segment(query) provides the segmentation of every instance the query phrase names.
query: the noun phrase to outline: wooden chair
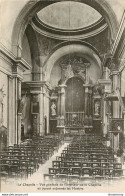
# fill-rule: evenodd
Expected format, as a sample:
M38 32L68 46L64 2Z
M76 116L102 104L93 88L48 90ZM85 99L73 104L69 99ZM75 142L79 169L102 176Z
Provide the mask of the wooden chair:
M91 168L86 167L88 168L82 168L81 172L81 176L92 176L92 168L90 167Z

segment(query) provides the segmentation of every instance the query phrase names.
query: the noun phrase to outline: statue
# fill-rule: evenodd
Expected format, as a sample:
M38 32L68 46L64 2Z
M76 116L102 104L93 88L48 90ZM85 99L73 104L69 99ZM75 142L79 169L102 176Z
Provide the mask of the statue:
M95 115L100 115L100 102L98 100L95 104Z
M56 116L56 105L53 101L52 103L51 108L51 116Z
M73 77L74 75L74 73L71 65L70 63L67 67L67 69L65 71L65 79L68 79Z

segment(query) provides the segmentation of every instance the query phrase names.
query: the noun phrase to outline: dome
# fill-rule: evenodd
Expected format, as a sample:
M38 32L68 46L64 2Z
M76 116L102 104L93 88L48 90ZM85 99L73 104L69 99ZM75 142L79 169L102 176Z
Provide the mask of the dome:
M102 18L101 14L93 8L85 4L78 2L64 1L66 2L60 2L54 3L40 10L37 14L37 16L41 22L51 27L64 30L73 30L77 29L86 28L94 24Z

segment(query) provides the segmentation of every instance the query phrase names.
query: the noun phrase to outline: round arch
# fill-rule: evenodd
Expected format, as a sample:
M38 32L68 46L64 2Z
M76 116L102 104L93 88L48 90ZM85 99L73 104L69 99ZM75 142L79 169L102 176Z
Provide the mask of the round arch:
M26 34L29 44L31 53L32 61L32 67L33 65L32 69L33 73L35 72L39 72L40 70L40 65L39 67L40 63L40 54L39 47L36 35L34 30L31 25L28 25L25 32L26 32ZM41 79L38 77L40 77L38 74L37 79L37 80ZM32 79L34 80L34 75L32 75ZM38 66L35 66L36 65Z
M72 78L76 78L80 79L84 84L85 82L82 76L78 75L77 75L75 76L74 76L65 80L64 85L67 85L67 82Z
M75 53L78 53L89 61L93 66L94 67L98 66L98 67L100 71L100 76L102 73L102 71L101 60L99 56L95 50L93 50L93 49L88 46L90 45L88 45L83 42L82 41L80 45L80 42L77 43L73 42L75 43L71 43L67 45L67 43L65 43L65 45L61 46L63 45L59 44L61 45L58 49L53 52L46 62L44 66L45 78L45 80L49 82L50 80L51 72L53 68L53 67L58 60L59 59L64 56L67 55Z
M57 2L51 2L48 0L46 0L46 2L42 0L37 0L37 2L35 1L29 0L25 6L19 14L17 18L13 29L12 40L12 46L17 46L12 48L13 53L17 56L21 56L21 49L23 35L27 26L32 19L36 12L50 4L55 3ZM83 0L79 2L81 2L87 4L95 9L104 17L110 28L111 35L111 39L114 40L118 29L118 22L115 14L111 7L106 0L94 0L90 1L86 0ZM79 0L75 0L78 2L80 1ZM61 0L57 1L59 2Z

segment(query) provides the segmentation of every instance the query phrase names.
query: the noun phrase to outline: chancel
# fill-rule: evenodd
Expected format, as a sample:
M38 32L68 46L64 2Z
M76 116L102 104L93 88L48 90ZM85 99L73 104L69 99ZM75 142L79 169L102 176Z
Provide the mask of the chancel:
M124 165L125 153L125 65L125 5L123 0L114 0L116 1L109 0L57 1L28 0L14 1L10 0L5 3L4 0L1 3L1 32L0 47L0 112L1 168L0 174L3 180L14 178L18 178L22 179L24 176L28 179L37 173L42 176L44 181L49 180L53 182L62 181L66 183L73 182L80 182L87 179L98 179L108 180L119 179L124 180L125 169ZM52 166L47 162L51 161ZM47 170L44 170L45 163Z

